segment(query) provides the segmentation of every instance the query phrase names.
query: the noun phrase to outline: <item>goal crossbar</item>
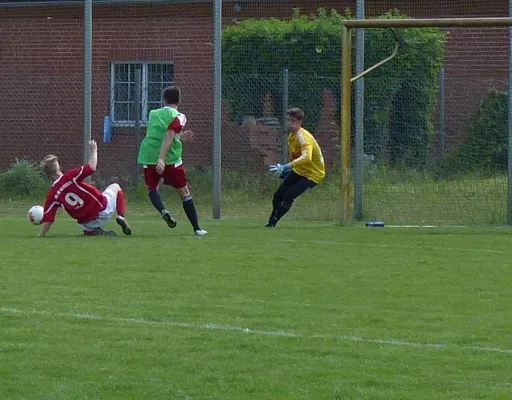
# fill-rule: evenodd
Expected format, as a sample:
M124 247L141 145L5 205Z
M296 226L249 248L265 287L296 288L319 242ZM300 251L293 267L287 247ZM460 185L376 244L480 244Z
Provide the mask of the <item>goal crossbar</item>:
M341 105L341 224L348 224L352 221L351 190L352 179L351 160L351 101L352 83L360 77L384 64L396 55L388 58L375 65L356 77L352 77L352 29L369 28L417 28L436 27L440 28L459 27L512 27L512 18L504 17L495 18L453 18L431 19L370 19L348 20L343 21L342 46Z
M413 28L436 27L487 27L512 26L512 18L506 17L497 17L495 18L452 18L430 19L371 19L349 20L344 20L342 23L344 27L349 28L404 28L409 27Z

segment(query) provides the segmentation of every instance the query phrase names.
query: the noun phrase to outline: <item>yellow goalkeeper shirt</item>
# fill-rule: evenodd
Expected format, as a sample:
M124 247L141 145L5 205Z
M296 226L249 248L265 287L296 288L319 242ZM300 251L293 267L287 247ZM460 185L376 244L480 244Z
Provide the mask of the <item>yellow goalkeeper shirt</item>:
M297 133L290 133L288 137L288 149L290 156L292 168L294 172L309 179L318 184L324 180L325 176L325 169L324 160L321 149L312 134L302 127Z

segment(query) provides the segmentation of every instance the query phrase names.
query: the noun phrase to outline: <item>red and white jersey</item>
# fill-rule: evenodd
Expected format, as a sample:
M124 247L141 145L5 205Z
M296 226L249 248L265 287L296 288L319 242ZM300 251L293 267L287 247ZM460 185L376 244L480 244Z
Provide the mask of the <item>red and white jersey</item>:
M42 222L54 222L58 208L63 207L69 215L80 223L84 223L92 221L96 219L101 211L105 209L107 205L107 200L100 190L93 186L84 182L84 179L95 172L88 164L66 172L53 183L52 187L48 192L44 209L44 216Z

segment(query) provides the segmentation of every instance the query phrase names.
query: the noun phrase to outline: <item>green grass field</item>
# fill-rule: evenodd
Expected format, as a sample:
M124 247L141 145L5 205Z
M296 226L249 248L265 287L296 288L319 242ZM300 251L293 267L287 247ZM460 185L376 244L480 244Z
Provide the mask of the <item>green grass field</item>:
M203 221L208 237L195 238L183 217L175 230L169 230L157 216L149 215L132 218L133 237L83 238L74 222L61 216L46 239L35 238L38 228L30 225L21 214L0 214L0 399L508 399L512 399L512 311L511 230L504 228L341 228L332 223L287 219L275 230L262 229L263 220Z

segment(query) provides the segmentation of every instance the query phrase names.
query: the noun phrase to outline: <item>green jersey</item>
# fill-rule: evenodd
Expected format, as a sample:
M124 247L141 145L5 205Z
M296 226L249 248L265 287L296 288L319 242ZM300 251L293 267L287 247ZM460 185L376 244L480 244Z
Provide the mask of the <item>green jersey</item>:
M181 131L186 122L186 118L184 114L179 113L176 109L167 106L162 108L150 110L146 135L141 144L137 162L144 165L156 165L160 154L160 149L169 129L173 129L177 134ZM175 136L170 148L167 153L165 160L165 165L172 165L181 162L182 152L182 144L178 136Z

